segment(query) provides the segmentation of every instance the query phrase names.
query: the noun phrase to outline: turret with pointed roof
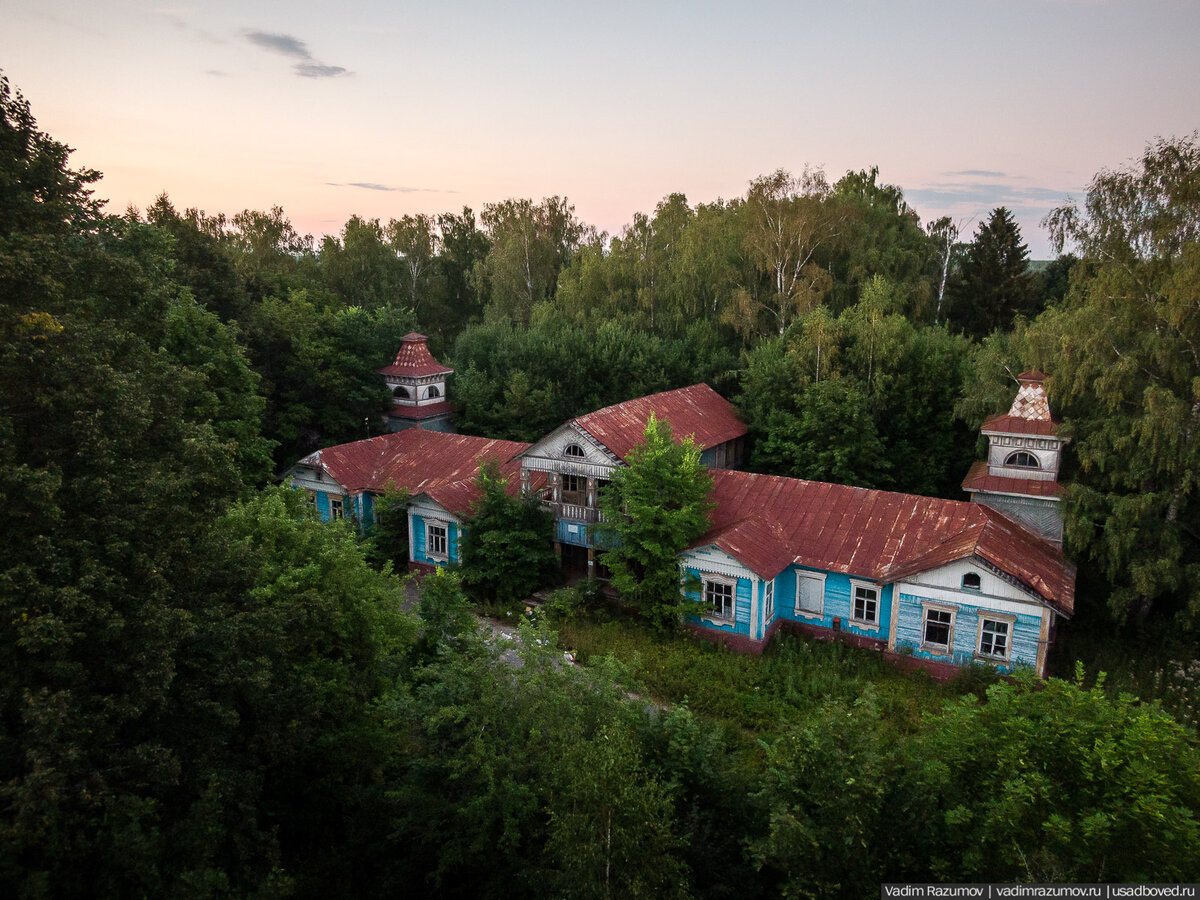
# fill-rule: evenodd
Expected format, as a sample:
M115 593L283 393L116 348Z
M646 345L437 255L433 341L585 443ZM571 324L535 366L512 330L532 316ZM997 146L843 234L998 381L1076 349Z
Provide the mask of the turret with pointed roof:
M997 509L1055 543L1061 546L1063 526L1061 500L1064 490L1057 480L1063 448L1069 439L1059 435L1059 424L1052 416L1044 384L1047 375L1039 371L1027 371L1018 376L1019 390L1008 413L994 416L985 421L981 430L989 439L988 459L973 464L963 483L963 489L971 494L972 501Z
M393 363L378 370L392 392L392 403L387 415L389 432L397 432L413 427L442 432L453 432L453 427L450 421L451 408L446 399L446 379L454 370L437 362L426 346L427 336L413 332L404 336Z

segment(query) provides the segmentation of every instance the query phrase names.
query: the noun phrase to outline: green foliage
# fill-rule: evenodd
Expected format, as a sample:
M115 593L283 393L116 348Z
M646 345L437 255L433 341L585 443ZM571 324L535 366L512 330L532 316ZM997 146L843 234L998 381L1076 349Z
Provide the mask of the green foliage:
M987 221L980 224L972 243L966 248L957 277L951 287L952 303L950 317L951 325L979 339L997 329L1009 330L1017 316L1031 317L1036 313L1033 277L1028 268L1028 248L1021 240L1020 230L1010 212L1004 207L997 207Z
M661 630L677 628L682 622L684 607L680 586L679 553L708 530L712 480L700 462L700 452L689 435L681 445L673 439L669 423L649 417L644 433L644 442L629 452L626 467L615 468L610 486L601 491L600 508L606 522L601 527L601 543L606 549L603 559L611 573L612 581L624 600L637 607L654 627Z
M509 603L522 600L548 583L558 568L558 561L553 549L554 531L553 519L534 497L513 497L508 493L508 481L502 477L494 460L488 460L481 466L476 481L482 496L472 505L472 513L464 522L459 541L463 583L486 602Z
M943 496L956 494L970 457L973 438L965 427L954 421L953 412L967 368L967 341L952 336L943 328L914 325L893 310L902 304L896 286L876 276L866 282L860 301L835 318L823 307L816 308L783 337L764 341L747 353L738 403L754 439L751 467L768 473Z
M368 557L376 566L381 567L390 563L394 571L403 572L406 568L409 560L408 527L407 509L410 501L409 493L405 490L388 488L382 495L374 497L372 506L373 516L369 531Z
M1146 618L1157 606L1169 613L1181 609L1192 623L1200 613L1200 509L1195 502L1196 473L1200 471L1200 333L1194 310L1200 291L1200 204L1196 200L1200 176L1200 147L1194 137L1149 146L1139 163L1127 170L1099 173L1090 185L1084 212L1068 206L1055 212L1049 222L1059 242L1070 242L1081 251L1067 299L1041 316L1030 330L1031 360L1053 375L1048 387L1074 436L1071 451L1078 464L1065 509L1067 545L1100 569L1113 586L1109 601L1113 616Z
M463 579L457 571L439 568L422 580L419 612L424 628L424 642L428 647L437 648L448 642L454 642L473 634L478 627L470 607L470 603L463 589Z
M947 707L908 748L902 789L910 862L937 879L960 881L1131 882L1188 880L1196 874L1193 847L1200 831L1200 755L1183 730L1158 708L1139 705L1129 696L1111 699L1099 688L1054 679L1043 683L1026 676L1013 683L999 683L988 689L986 704L969 695Z

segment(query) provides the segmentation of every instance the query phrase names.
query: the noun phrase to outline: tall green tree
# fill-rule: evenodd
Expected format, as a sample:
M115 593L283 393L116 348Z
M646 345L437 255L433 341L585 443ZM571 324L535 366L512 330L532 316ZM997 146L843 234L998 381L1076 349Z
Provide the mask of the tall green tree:
M951 325L979 339L997 329L1009 330L1017 315L1031 317L1036 313L1033 278L1028 267L1028 248L1022 241L1019 228L1010 211L1003 207L997 207L988 220L980 225L971 244L966 248L953 289L953 302L950 315Z
M606 521L601 530L605 565L611 570L613 586L659 630L668 630L681 625L684 610L678 554L710 528L712 479L700 462L700 451L689 436L681 443L674 441L669 423L651 416L646 425L643 443L628 453L628 466L614 469L611 484L601 492L600 507Z
M1113 585L1109 606L1117 617L1183 609L1194 622L1200 611L1200 508L1195 501L1200 457L1200 319L1194 314L1200 293L1200 141L1193 137L1159 141L1149 146L1138 163L1126 169L1100 172L1092 181L1083 208L1061 207L1048 220L1056 245L1077 247L1080 257L1067 299L1038 318L1029 335L1034 361L1053 376L1048 387L1075 435L1069 450L1079 465L1066 501L1067 544L1099 566Z
M830 190L823 172L806 170L798 179L782 169L751 182L745 203L745 253L763 279L761 284L744 285L734 292L723 318L747 338L760 334L783 333L796 318L820 303L832 286L832 277L819 262L818 254L838 235L839 223L827 201Z
M558 561L553 549L554 521L534 497L512 497L507 490L507 483L493 459L481 465L476 481L481 493L463 527L459 542L463 582L487 601L511 602L523 599L547 584L558 568Z
M481 219L491 246L477 273L487 286L489 307L498 315L508 317L519 323L527 323L535 304L550 299L556 287L559 273L571 260L588 230L575 216L574 207L564 198L556 196L544 199L536 205L529 199L511 200L485 205Z

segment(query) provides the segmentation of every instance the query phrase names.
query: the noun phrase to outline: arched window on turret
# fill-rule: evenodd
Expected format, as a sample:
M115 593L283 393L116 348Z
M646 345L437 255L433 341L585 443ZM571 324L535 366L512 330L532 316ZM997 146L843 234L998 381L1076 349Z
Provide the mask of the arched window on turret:
M1005 461L1005 465L1014 467L1036 469L1040 469L1040 464L1038 459L1032 454L1026 451L1016 451L1008 456Z
M583 458L585 454L584 450L577 444L568 444L563 451L563 455L568 457Z
M437 398L441 396L439 388L435 385L431 385L428 389L426 397L430 399Z
M407 388L398 385L393 392L393 397L399 399L410 399L410 394Z

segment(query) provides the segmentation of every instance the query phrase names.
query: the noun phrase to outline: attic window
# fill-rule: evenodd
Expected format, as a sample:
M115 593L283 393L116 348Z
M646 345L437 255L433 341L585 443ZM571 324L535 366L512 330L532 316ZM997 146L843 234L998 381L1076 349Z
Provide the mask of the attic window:
M977 591L981 591L981 579L979 574L975 573L965 573L962 578L962 589L966 590Z
M563 452L563 455L568 457L583 458L586 454L580 445L576 444L568 444Z
M1034 455L1026 451L1016 451L1008 456L1005 461L1005 465L1014 467L1036 469L1040 469L1040 462Z

